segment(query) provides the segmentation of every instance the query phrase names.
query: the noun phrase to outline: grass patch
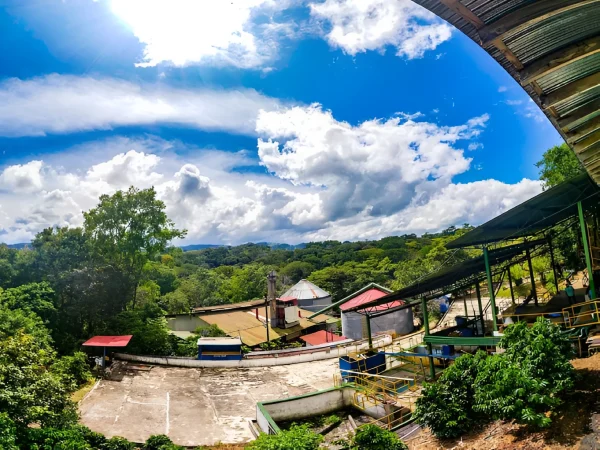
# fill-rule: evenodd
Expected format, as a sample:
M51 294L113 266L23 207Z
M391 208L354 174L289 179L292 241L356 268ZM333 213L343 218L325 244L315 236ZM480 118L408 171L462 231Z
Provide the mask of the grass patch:
M96 379L92 378L87 382L87 383L83 385L76 391L71 395L71 399L74 403L78 403L79 402L91 391L94 386L96 382Z

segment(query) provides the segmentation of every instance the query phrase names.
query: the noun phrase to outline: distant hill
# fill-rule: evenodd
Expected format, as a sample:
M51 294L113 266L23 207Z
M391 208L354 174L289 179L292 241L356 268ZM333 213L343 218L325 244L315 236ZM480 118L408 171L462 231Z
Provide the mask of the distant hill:
M212 244L194 244L190 245L182 246L178 247L180 248L184 251L188 251L201 250L209 248L216 248L221 247L224 245Z
M29 247L31 243L17 243L15 244L7 244L6 243L7 247L15 249L22 249L26 247Z

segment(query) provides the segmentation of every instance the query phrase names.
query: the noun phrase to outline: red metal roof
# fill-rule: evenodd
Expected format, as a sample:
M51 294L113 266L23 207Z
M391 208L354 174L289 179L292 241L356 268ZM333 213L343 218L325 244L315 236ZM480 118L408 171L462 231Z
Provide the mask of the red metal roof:
M291 302L297 300L297 297L289 296L284 296L280 297L276 300L283 302Z
M81 345L86 346L109 347L126 347L130 341L133 335L125 335L121 336L97 336L93 337Z
M363 292L352 299L346 302L340 306L340 310L344 311L348 309L366 304L382 297L389 294L388 293L376 288L372 288L364 292ZM368 309L374 311L388 309L399 306L403 305L405 301L399 300L375 307Z
M302 336L299 339L311 345L319 345L327 343L342 341L347 339L346 337L337 335L331 332L323 330Z

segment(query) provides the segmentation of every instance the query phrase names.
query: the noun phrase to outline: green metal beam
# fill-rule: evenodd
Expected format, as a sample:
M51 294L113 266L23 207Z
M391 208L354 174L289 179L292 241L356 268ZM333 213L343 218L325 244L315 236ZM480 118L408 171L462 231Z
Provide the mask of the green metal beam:
M370 289L375 288L389 294L393 292L393 291L376 283L372 282L355 292L336 302L331 304L324 308L314 313L308 317L309 320L321 314L324 314L333 308L338 307L347 302L351 300L362 293Z
M429 318L427 307L427 301L425 297L421 297L421 304L423 312L423 317L425 333L426 337L430 335ZM432 380L435 380L435 373L434 360L432 356L429 356L429 364L430 376ZM428 354L431 355L433 353L431 344L427 342Z
M512 305L516 305L513 287L512 282L512 278L510 270L510 266L508 266L507 269L508 273L508 277L509 285L511 296Z
M531 286L531 294L533 295L535 306L538 306L538 302L537 291L535 281L535 275L533 269L530 251L529 252L529 248L527 248L526 251L526 255L530 274Z
M489 293L490 299L490 303L492 311L492 317L493 331L498 331L497 322L497 307L496 307L494 290L493 286L491 270L489 260L488 250L486 246L484 246L483 251L486 273Z
M593 278L593 269L589 247L588 241L588 237L584 215L581 201L577 202L578 209L579 219L585 256L589 279L590 295L592 299L596 298L595 288L595 284Z
M485 335L485 322L483 314L483 310L480 290L479 283L476 283L475 285L477 297L481 324L482 330L483 335Z
M500 341L501 337L457 337L441 336L432 335L424 337L424 342L428 344L443 345L473 346L496 346Z
M371 329L370 315L368 314L366 314L366 322L368 338L369 350L373 350L372 334Z
M550 234L548 234L547 238L549 247L549 251L551 260L552 271L553 269L554 282L557 295L559 292L558 276L556 271L556 267L553 247L552 238Z

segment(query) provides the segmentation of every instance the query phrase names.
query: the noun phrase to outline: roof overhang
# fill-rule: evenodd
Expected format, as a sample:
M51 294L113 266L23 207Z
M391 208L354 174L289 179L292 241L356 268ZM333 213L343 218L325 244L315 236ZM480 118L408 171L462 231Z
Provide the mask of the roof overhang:
M545 114L575 153L595 182L600 184L600 0L412 0L431 11L463 32L484 49L520 84Z

